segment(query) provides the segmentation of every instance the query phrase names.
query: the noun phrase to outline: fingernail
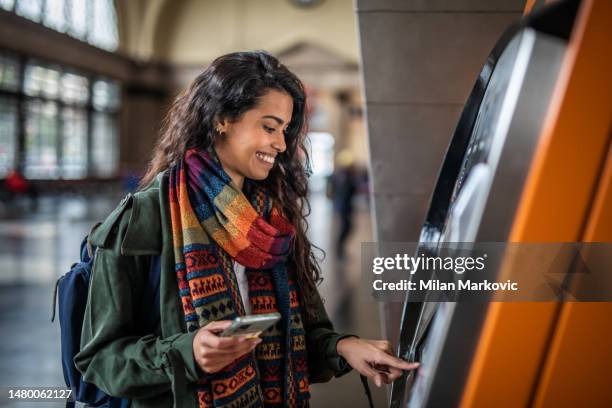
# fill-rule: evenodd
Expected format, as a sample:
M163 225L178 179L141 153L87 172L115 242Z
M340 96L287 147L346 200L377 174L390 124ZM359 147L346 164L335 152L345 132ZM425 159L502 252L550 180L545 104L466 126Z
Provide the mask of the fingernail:
M376 377L374 381L376 385L376 386L380 388L382 384L381 385L381 381L379 377Z

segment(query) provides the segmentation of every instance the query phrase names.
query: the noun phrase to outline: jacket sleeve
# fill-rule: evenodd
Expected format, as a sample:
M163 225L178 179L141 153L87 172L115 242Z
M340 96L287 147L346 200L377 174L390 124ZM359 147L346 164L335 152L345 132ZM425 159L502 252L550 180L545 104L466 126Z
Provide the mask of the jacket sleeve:
M121 255L121 233L125 226L130 210L121 212L122 217L118 217L118 229L112 225L106 229L117 232L109 239L103 238L109 244L98 248L94 261L82 331L80 352L74 358L75 365L83 375L85 381L94 384L111 396L131 398L145 398L161 394L173 389L177 382L196 382L199 373L194 360L192 348L194 333L178 333L165 338L138 328L141 313L147 313L142 304L142 289L147 283L148 257Z
M328 316L318 291L315 291L313 302L313 306L315 310L315 318L304 318L310 382L313 383L326 382L335 377L339 377L349 372L352 368L343 357L338 354L336 347L339 340L348 337L358 337L351 334L340 334L334 331L334 328Z

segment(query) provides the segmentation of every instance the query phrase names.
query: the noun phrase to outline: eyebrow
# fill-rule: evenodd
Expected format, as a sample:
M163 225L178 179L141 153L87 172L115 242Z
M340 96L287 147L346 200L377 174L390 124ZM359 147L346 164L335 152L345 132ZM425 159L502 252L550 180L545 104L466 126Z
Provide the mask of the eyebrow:
M269 118L274 120L280 125L281 125L285 122L280 118L272 115L265 115L261 118Z

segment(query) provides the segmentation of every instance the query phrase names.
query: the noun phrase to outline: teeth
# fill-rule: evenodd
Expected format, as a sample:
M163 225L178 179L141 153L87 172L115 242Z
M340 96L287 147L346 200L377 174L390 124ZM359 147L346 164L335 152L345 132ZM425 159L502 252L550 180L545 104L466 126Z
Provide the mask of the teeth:
M256 155L258 158L268 163L273 164L275 160L275 158L269 155L263 153L257 152Z

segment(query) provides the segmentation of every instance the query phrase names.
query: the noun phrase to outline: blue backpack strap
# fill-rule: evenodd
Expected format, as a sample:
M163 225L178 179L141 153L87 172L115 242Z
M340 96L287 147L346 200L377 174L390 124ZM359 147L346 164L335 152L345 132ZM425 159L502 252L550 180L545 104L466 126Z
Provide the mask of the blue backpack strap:
M89 233L84 238L81 244L80 251L80 262L85 263L91 263L96 248L92 245L89 239L96 229L103 223L97 221L90 229ZM62 276L57 279L55 284L53 296L52 311L51 322L54 322L56 314L57 300L58 293L60 282L67 274ZM73 270L78 264L78 262L71 265L70 270Z

